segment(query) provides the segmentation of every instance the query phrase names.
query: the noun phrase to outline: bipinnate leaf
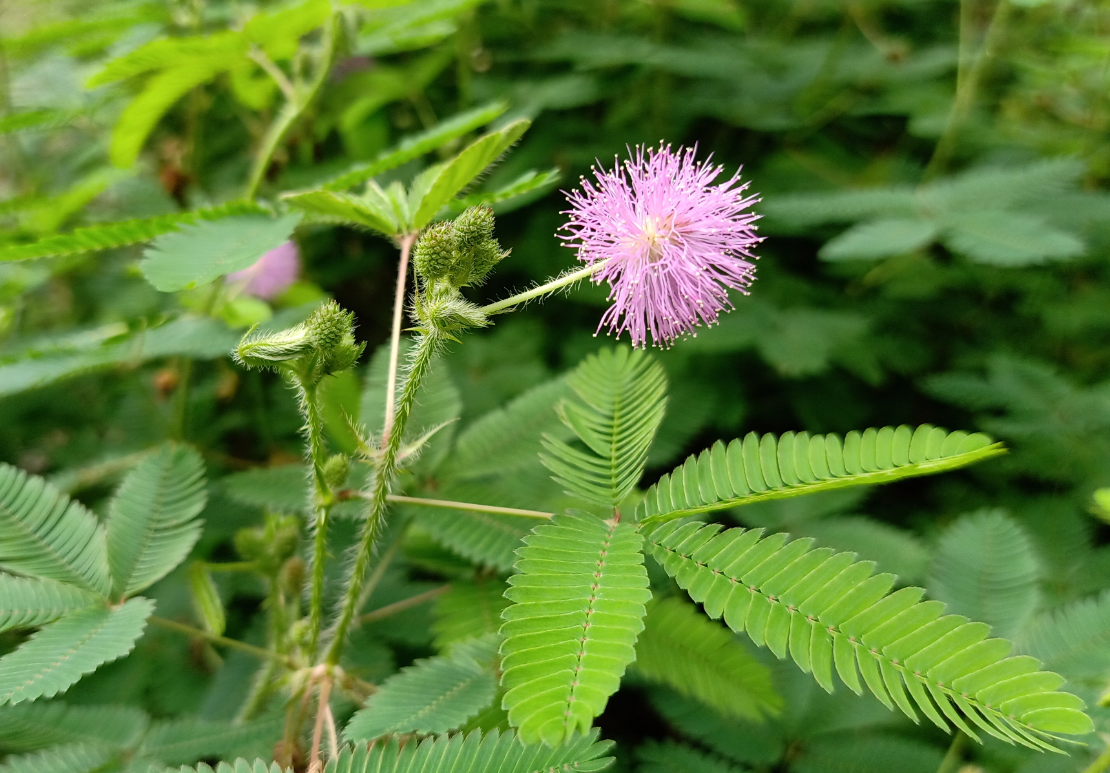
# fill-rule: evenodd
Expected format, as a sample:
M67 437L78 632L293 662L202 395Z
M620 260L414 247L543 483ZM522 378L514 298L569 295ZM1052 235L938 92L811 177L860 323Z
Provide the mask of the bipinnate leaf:
M179 226L240 215L257 214L269 214L265 208L255 203L244 201L234 201L222 205L180 213L83 227L67 233L48 236L34 242L6 244L0 247L0 262L16 261L101 250L145 242L159 235L177 230Z
M432 626L436 647L441 651L450 649L452 645L495 632L500 628L502 611L510 602L503 596L507 586L500 577L479 576L471 580L457 580L450 583L450 590L438 597L435 607L435 621Z
M1030 213L987 210L982 212L977 210L950 215L946 231L942 239L951 250L978 263L1006 267L1028 266L1078 257L1086 252L1086 245L1073 234L1052 226L1043 219Z
M950 611L990 625L994 635L1011 639L1019 633L1038 606L1039 565L1032 543L1020 525L1000 510L986 510L961 517L943 532L936 546L926 585L930 597L944 602Z
M85 675L102 665L127 655L143 631L147 618L153 613L154 603L147 599L135 597L117 608L103 606L77 611L40 629L14 651L0 658L0 705L53 696L67 689Z
M323 191L342 191L435 150L457 138L495 119L508 109L507 103L498 101L489 103L451 117L422 132L406 137L395 146L385 151L368 163L357 165L320 186Z
M926 246L934 240L939 230L938 224L930 220L911 218L891 218L862 223L839 235L825 244L818 253L823 260L833 261L859 259L876 259L911 252Z
M709 620L690 603L676 598L668 598L650 603L644 622L644 629L637 642L634 670L650 679L667 684L681 693L697 699L726 715L750 720L776 713L782 707L782 698L775 692L769 669L750 655L727 629Z
M402 746L396 739L370 746L363 744L341 749L340 754L327 762L323 773L361 773L366 770L381 773L534 773L538 771L575 771L579 773L594 773L608 767L614 758L605 756L613 744L607 741L597 742L597 731L584 735L569 736L563 743L553 746L526 742L511 732L501 734L495 730L484 734L476 730L464 735L429 737L419 742L409 741Z
M91 743L63 745L28 754L8 756L0 767L0 773L93 773L106 767L116 754L112 748L106 745Z
M506 595L514 603L504 611L501 685L506 691L502 704L525 743L561 744L577 731L586 732L618 687L625 669L635 658L634 644L642 628L646 602L651 598L641 550L643 539L633 527L616 519L605 521L587 513L556 515L551 522L536 527L518 553L519 558Z
M1005 640L988 638L989 626L958 615L945 615L940 601L921 601L923 590L909 587L891 593L896 577L888 574L875 574L872 562L855 562L853 554L812 548L812 538L787 541L787 534L763 535L763 530L728 529L694 522L672 521L644 528L652 554L712 619L723 618L728 626L784 659L787 655L829 692L834 691L833 670L851 690L861 694L864 685L891 710L896 706L917 723L916 707L934 724L950 733L952 725L977 740L975 728L1002 740L1038 749L1056 749L1050 742L1056 733L1082 735L1094 729L1079 697L1058 690L1064 678L1042 670L1034 657L1008 657L1013 646Z
M194 288L226 275L249 267L265 254L287 242L301 218L299 212L275 218L258 215L245 215L183 226L179 230L158 237L146 250L140 267L144 276L159 291L170 292Z
M7 574L0 574L0 631L15 629L40 627L73 611L103 604L103 599L99 596L75 586L51 580L19 577Z
M383 735L394 733L438 734L461 727L472 717L494 702L497 684L491 664L497 645L496 636L491 634L481 642L476 652L458 650L450 655L420 660L388 679L367 699L365 707L356 712L344 730L344 738L349 742L371 741Z
M1079 600L1061 608L1044 612L1034 619L1022 633L1018 641L1020 651L1042 660L1051 668L1074 680L1090 681L1102 686L1104 676L1110 668L1110 590L1098 596Z
M750 432L743 440L735 439L726 446L720 441L698 455L693 455L650 487L636 510L638 521L665 520L744 505L753 502L797 496L823 490L881 483L956 469L1006 452L1003 446L982 433L950 432L925 424L913 429L905 425L849 432L843 439L835 434L809 436L807 432L758 435Z
M0 747L9 753L29 752L55 746L91 743L117 748L127 748L137 743L148 727L149 717L138 707L109 705L87 706L72 706L59 701L36 701L0 707Z
M163 577L183 561L200 536L202 522L195 519L208 502L203 461L198 453L189 446L167 444L143 459L124 479L111 503L107 523L107 549L114 596L126 596L139 592Z
M526 119L518 119L500 129L482 136L445 164L439 166L433 176L421 186L422 194L409 204L413 214L410 226L414 229L421 229L433 220L442 207L446 205L459 193L472 183L512 145L525 133L532 123Z
M25 575L66 583L103 595L109 592L108 564L104 529L84 506L60 493L40 477L30 475L10 465L0 463L0 567Z
M585 446L585 450L570 445L554 437L544 436L541 460L568 493L593 504L616 508L635 487L643 473L649 448L665 412L667 381L662 367L642 351L622 348L604 350L589 357L566 378L580 401L566 400L559 407L560 418Z

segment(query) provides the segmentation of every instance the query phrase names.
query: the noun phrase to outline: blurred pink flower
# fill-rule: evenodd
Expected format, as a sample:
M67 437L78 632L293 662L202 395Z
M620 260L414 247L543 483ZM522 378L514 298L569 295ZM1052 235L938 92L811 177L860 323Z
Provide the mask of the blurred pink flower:
M609 261L593 278L594 283L609 282L612 305L602 318L599 329L607 325L618 336L628 330L634 347L644 347L649 333L654 345L669 345L678 337L693 332L698 325L717 322L720 312L733 308L727 290L746 292L756 274L751 249L761 241L753 224L759 216L747 210L759 197L745 194L749 183L739 184L739 172L724 182L714 184L723 167L695 161L696 148L674 150L662 144L657 149L638 146L632 158L608 171L593 169L596 184L583 178L581 189L568 194L570 218L559 237L578 250L578 259L588 264Z
M298 249L295 243L289 241L263 255L256 263L246 269L227 275L226 281L231 284L242 284L242 292L260 298L268 300L280 294L298 279L300 271L300 258Z

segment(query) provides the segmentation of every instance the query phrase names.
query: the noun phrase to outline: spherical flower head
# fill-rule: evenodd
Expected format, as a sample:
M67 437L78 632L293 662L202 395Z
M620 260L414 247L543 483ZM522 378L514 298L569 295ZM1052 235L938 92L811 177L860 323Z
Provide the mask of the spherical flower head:
M578 260L588 264L606 263L593 277L593 282L609 282L611 303L598 328L607 327L618 336L627 330L635 347L645 347L649 334L654 345L667 346L680 336L693 333L698 325L718 322L720 312L730 310L729 289L746 293L756 275L752 248L760 242L753 222L759 217L749 210L759 197L746 194L748 183L741 184L739 174L718 183L723 167L695 160L696 148L674 150L662 144L657 148L637 147L631 159L609 171L593 169L596 182L583 179L581 189L568 194L570 218L559 236L577 251Z
M245 294L267 300L274 299L298 279L300 272L300 256L296 244L290 241L266 253L255 263L246 269L227 275L226 281L231 284L242 284L242 290Z

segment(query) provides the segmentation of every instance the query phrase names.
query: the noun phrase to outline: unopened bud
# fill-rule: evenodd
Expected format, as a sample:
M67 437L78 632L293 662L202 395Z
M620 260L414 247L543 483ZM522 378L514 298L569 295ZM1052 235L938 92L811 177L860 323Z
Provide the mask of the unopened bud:
M341 488L346 481L350 470L350 458L344 454L336 454L329 457L325 463L323 470L324 479L327 485L333 490Z
M454 268L457 256L453 224L449 222L441 222L433 225L426 229L416 244L413 255L414 269L425 283L432 284L447 277Z

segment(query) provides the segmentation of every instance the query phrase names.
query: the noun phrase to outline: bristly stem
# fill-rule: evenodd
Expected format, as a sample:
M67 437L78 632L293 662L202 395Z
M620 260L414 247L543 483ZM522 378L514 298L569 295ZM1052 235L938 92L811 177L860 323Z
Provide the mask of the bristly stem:
M314 544L309 619L309 657L315 657L323 616L323 590L324 574L327 552L327 532L329 515L334 499L323 473L326 460L326 450L323 438L323 419L319 402L318 385L302 386L302 401L308 439L308 451L311 473L311 510L313 514Z
M504 515L540 519L549 519L553 517L553 513L523 509L454 501L412 497L397 495L388 495L388 501L400 504L406 504Z
M410 253L416 238L416 234L405 234L400 239L400 254L394 303L386 392L382 442L384 446L388 439L394 422L396 382L399 358L400 341Z
M295 98L287 99L278 115L268 129L258 156L255 160L245 193L245 198L250 199L254 198L264 178L276 151L296 121L314 100L321 90L334 61L339 34L340 16L334 12L323 26L322 54L316 66L312 79L307 85L299 83L294 85Z
M329 651L326 662L330 665L338 664L345 642L346 637L358 608L365 576L373 553L374 545L382 524L393 477L396 471L397 456L403 434L421 384L442 342L442 335L433 328L422 333L416 339L401 397L398 402L393 427L375 464L374 477L366 520Z
M605 266L608 261L600 261L575 271L563 274L544 284L527 291L516 294L506 299L482 307L481 311L488 315L499 313L520 305L536 298L541 297L578 282L591 276Z

